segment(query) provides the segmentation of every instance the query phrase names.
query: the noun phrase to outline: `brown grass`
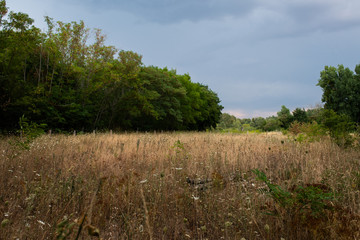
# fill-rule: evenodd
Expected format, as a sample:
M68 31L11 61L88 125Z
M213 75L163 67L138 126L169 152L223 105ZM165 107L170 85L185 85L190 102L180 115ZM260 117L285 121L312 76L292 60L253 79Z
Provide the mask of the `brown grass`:
M69 232L69 239L87 239L100 237L104 239L290 239L360 239L360 152L355 149L341 149L327 139L321 142L298 144L279 134L253 134L175 133L133 134L93 134L74 136L56 135L39 137L33 142L29 151L21 150L8 142L13 142L12 138L0 138L0 239L55 239L60 231ZM334 207L319 218L282 207L260 190L264 185L255 179L252 169L263 170L271 181L290 191L294 186L325 185L338 199L327 203ZM276 214L268 215L269 210Z

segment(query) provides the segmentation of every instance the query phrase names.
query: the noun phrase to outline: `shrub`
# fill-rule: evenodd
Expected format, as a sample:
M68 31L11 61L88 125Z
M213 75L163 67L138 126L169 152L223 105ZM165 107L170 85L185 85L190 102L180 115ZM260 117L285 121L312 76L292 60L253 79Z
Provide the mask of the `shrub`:
M350 117L344 114L337 114L335 111L331 110L324 110L322 116L322 124L324 127L328 132L332 139L340 146L347 147L351 146L354 142L354 138L350 133L354 131L355 129L355 123L351 121Z
M16 140L16 145L24 149L29 150L30 146L30 144L34 139L43 134L44 134L44 129L46 126L46 124L38 124L30 121L23 115L21 116L19 120L19 124L20 128L17 132L20 134L20 140Z
M302 141L311 142L318 141L324 136L326 136L326 129L322 126L316 122L308 123L300 123L296 121L291 124L289 128L289 132L295 135L295 140L299 142L304 142Z

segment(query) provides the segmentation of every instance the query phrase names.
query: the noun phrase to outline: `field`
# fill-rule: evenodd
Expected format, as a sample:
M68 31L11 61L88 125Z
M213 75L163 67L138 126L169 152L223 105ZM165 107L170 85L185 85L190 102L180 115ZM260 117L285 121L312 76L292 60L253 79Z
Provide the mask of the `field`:
M21 149L13 137L0 139L0 239L219 239L360 239L360 151L356 149L342 149L327 139L311 143L298 143L279 133L259 134L179 133L164 133L92 134L74 136L58 135L43 135L30 143L30 149Z

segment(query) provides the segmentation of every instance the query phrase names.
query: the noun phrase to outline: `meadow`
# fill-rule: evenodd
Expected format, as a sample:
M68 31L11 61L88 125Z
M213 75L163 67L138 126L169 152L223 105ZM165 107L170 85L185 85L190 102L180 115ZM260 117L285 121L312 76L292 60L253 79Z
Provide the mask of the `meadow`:
M355 148L342 149L327 138L312 142L298 142L280 133L245 134L219 133L143 133L64 135L42 135L29 144L29 149L20 148L15 137L0 138L0 239L6 239L240 239L360 239L360 150Z

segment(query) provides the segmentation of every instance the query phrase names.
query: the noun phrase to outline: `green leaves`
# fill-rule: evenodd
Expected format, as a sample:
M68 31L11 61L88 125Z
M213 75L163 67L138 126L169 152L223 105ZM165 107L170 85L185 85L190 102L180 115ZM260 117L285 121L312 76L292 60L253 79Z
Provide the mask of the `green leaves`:
M348 68L346 68L342 65L338 65L338 67L331 67L325 66L324 70L320 73L320 78L317 85L321 87L323 91L322 100L325 104L325 109L331 109L340 114L345 114L350 116L352 120L356 122L360 122L360 77L359 73L360 65L357 65L355 69L356 75Z
M132 51L119 51L112 46L105 46L105 37L98 28L94 32L92 44L88 44L88 40L91 36L90 31L85 25L83 21L70 23L56 22L51 17L44 17L49 29L44 33L32 26L33 21L27 14L10 12L6 20L2 19L7 13L5 1L0 1L0 22L0 120L0 129L14 129L18 118L24 113L32 122L45 123L50 129L70 130L75 129L88 130L108 128L126 130L153 130L203 130L215 126L219 120L222 107L216 94L206 87L200 84L192 83L188 74L178 75L175 70L150 66L143 66L141 55ZM118 58L114 57L118 51Z
M327 130L334 141L340 146L347 147L351 146L354 141L354 138L350 133L355 130L355 123L351 121L351 119L348 115L342 114L337 114L335 111L331 110L324 110L322 114L322 124L326 130Z
M281 110L277 113L278 119L280 122L282 128L287 129L289 129L288 128L293 120L293 116L291 115L290 110L283 105L281 108Z
M256 175L258 180L264 182L267 186L268 188L267 193L277 202L283 207L285 207L293 203L293 201L291 193L282 189L279 185L273 184L270 182L264 172L261 171L257 169L252 170L252 172Z

